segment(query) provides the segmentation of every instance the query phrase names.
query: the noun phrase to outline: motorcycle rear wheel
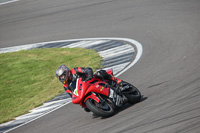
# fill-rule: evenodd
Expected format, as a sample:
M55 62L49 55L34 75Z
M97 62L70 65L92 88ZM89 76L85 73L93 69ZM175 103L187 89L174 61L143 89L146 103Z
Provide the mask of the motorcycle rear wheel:
M141 98L141 94L139 90L133 85L126 82L125 83L131 87L124 92L123 93L126 97L127 98L129 103L132 104L134 104L140 102Z
M114 113L114 108L111 101L107 100L106 99L104 103L99 103L94 100L94 99L89 98L85 101L87 102L85 103L88 108L94 113L100 116L105 117L109 117L113 115Z

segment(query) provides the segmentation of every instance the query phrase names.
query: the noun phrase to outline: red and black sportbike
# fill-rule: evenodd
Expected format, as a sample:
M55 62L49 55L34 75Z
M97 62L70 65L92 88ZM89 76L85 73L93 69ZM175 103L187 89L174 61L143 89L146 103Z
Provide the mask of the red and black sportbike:
M132 85L128 83L123 81L123 85L119 86L115 82L111 81L107 81L102 79L96 78L95 77L89 81L85 81L82 77L77 78L77 79L72 87L74 94L73 92L72 99L72 103L77 104L79 104L84 108L91 111L99 116L106 117L112 116L114 113L115 109L120 107L124 105L124 104L128 102L129 103L134 104L140 101L141 97L141 93L140 92L137 88ZM114 70L110 69L106 71L107 73L113 75L113 71Z

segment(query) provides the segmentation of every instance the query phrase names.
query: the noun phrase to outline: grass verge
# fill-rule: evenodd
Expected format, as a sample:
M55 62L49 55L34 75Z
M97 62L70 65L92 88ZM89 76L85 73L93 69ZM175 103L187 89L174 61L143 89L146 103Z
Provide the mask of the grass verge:
M55 72L58 66L62 64L67 65L70 69L74 67L89 67L93 68L93 70L97 69L101 67L101 57L95 51L90 49L76 48L70 49L72 48L43 48L41 49L25 50L17 52L0 54L0 74L1 72L0 81L0 123L3 123L13 119L17 116L27 113L30 110L36 107L58 95L64 92L62 85L56 77Z

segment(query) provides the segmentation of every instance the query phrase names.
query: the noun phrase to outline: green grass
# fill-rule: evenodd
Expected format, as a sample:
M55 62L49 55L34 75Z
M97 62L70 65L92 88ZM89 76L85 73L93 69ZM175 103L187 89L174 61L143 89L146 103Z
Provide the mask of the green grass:
M101 67L101 57L93 50L78 48L72 48L74 49L66 48L43 48L41 49L25 50L17 52L0 54L0 75L1 73L0 80L0 123L6 122L13 119L17 116L27 113L30 110L36 107L58 95L64 92L63 86L56 77L56 69L62 64L67 65L70 69L74 67L90 67L94 70Z

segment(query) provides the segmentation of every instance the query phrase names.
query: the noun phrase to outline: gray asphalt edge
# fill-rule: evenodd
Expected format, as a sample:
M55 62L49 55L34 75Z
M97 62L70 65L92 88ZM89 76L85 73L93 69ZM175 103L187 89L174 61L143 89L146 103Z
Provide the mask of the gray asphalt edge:
M105 67L101 69L107 69L112 68L114 69L114 73L117 77L118 76L136 63L139 59L141 57L142 49L141 45L136 41L134 40L123 38L90 38L86 39L81 39L65 40L46 42L31 44L17 46L13 47L3 48L0 49L0 53L13 52L21 50L30 50L36 48L49 48L56 47L69 48L80 47L88 49L92 49L96 50L103 59L102 64ZM47 114L56 110L69 103L71 103L71 98L65 93L64 93L45 103L41 106L29 111L30 113L17 117L12 121L6 123L0 124L0 132L7 132L12 130L18 127L26 124ZM139 54L135 55L135 46L137 46L136 50L140 49L140 50ZM140 45L135 45L138 43Z

